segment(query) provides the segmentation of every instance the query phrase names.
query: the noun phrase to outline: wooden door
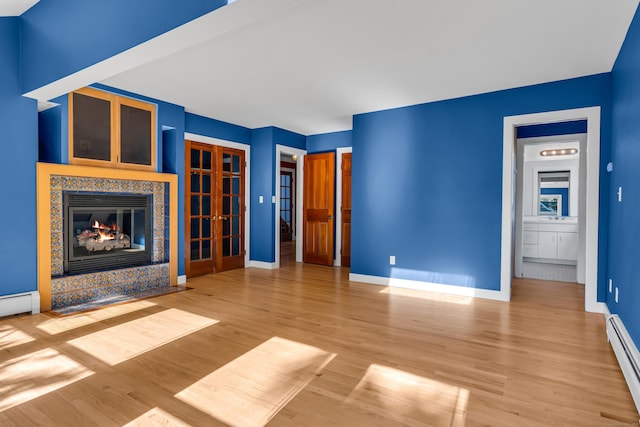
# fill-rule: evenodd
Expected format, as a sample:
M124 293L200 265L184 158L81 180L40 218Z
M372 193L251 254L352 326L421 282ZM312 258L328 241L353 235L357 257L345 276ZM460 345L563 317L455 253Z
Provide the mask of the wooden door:
M245 248L244 241L245 197L244 193L245 185L245 160L244 151L222 147L217 147L220 161L220 169L218 185L219 193L218 198L218 213L216 225L217 245L217 271L224 271L244 267Z
M334 197L335 167L335 154L331 153L326 153L309 155L305 156L304 165L303 236L303 262L327 265L333 265L334 243Z
M186 141L186 168L188 175L186 186L185 216L186 254L186 275L192 277L244 267L245 199L245 166L244 151L189 141Z
M214 226L216 218L216 204L215 191L217 172L216 167L217 163L215 147L210 145L186 141L186 165L185 169L187 173L186 184L185 216L186 220L185 228L186 240L185 244L186 260L186 276L193 277L209 274L215 272L215 239Z
M352 182L351 177L352 153L342 153L342 189L341 228L342 232L341 241L341 266L350 266L350 253L351 231L351 204L352 194L351 190Z

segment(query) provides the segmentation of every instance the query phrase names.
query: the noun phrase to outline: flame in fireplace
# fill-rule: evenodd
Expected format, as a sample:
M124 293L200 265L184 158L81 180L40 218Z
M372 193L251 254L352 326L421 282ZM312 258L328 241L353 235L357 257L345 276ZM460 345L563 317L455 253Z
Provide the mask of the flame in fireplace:
M116 224L112 223L113 224L107 224L101 223L97 220L93 222L92 228L96 229L97 233L96 239L99 243L107 240L115 240L118 233L120 231Z

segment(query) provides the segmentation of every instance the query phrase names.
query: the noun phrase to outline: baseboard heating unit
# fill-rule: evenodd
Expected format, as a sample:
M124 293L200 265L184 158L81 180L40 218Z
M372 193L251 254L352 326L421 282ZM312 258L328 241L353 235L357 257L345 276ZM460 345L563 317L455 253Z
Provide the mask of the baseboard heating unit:
M27 313L36 314L40 312L40 299L38 291L30 292L10 295L0 296L0 317L2 317L17 314Z
M637 409L640 413L640 355L637 348L633 342L621 320L618 315L612 315L607 319L606 326L608 339L613 349L631 393Z

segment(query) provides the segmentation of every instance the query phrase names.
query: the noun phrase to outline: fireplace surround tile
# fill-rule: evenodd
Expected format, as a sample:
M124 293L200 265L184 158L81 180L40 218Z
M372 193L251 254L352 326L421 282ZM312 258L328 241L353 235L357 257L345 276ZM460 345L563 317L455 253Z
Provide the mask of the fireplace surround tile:
M121 298L126 291L140 290L135 295L157 287L169 286L173 288L177 283L178 275L178 180L175 174L145 171L125 170L47 163L37 163L37 176L38 260L38 286L42 311L62 308L95 298L109 297L104 299ZM64 251L60 241L65 242L62 230L63 218L63 195L65 191L69 192L134 193L151 195L152 213L160 213L156 206L162 207L162 213L151 221L152 233L157 228L163 231L153 235L158 237L151 247L152 264L142 267L132 267L137 270L133 279L129 275L130 282L117 282L113 271L102 271L88 274L66 275L64 271ZM81 280L71 285L72 276Z
M125 293L134 293L163 286L170 286L168 265L155 263L166 263L168 232L168 184L163 182L142 181L122 179L62 176L52 175L50 179L50 198L52 202L50 211L51 223L51 242L52 308L57 309L70 305L81 304L97 299ZM152 196L152 233L153 237L152 252L152 265L68 276L64 277L63 227L63 209L61 204L64 191L73 192L99 192L107 194L144 194Z

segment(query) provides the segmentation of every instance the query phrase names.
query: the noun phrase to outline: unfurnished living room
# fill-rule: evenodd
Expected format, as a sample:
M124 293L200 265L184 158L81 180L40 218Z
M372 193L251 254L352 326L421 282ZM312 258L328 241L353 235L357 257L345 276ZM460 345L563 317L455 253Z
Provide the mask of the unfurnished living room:
M150 0L94 2L79 0L3 0L0 4L0 146L4 164L0 171L0 270L0 425L13 426L632 426L640 423L640 304L638 255L640 198L640 24L639 0L489 1L349 0Z

